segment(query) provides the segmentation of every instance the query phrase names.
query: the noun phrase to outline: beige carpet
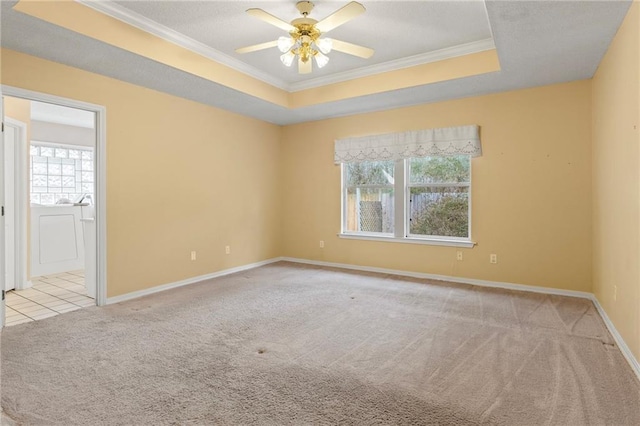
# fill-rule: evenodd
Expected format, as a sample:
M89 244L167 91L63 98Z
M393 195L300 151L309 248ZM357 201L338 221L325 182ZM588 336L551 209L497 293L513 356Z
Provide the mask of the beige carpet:
M24 425L161 425L258 424L262 425L345 424L371 424L640 425L640 384L606 330L593 305L587 300L499 290L280 263L104 308L88 308L40 321L9 327L2 334L2 405L7 415Z

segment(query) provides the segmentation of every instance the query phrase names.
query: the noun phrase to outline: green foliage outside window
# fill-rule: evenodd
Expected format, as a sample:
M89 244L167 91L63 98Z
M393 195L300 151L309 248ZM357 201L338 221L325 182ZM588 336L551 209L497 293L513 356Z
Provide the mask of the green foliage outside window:
M449 156L447 157L429 157L410 160L410 195L411 199L410 208L410 234L431 236L468 237L469 225L468 207L469 209L468 187L446 186L429 187L412 185L445 184L453 184L468 183L470 179L470 161L468 156Z
M470 157L466 156L435 157L413 158L405 162L408 183L402 175L395 176L395 161L374 161L345 164L346 204L346 216L345 229L349 231L393 233L394 209L394 191L407 190L409 199L405 201L409 220L408 229L410 235L469 238Z

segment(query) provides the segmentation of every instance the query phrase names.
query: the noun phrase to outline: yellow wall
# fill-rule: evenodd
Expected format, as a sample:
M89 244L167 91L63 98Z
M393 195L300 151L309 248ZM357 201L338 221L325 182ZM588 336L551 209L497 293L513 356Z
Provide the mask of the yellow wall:
M8 97L4 97L4 115L24 123L26 127L26 138L28 144L31 139L31 102L28 100ZM31 253L29 248L30 244L30 232L31 224L29 219L26 222L27 233L26 237L27 241L27 267L26 276L27 280L30 280L30 266ZM29 164L29 160L27 157L25 168L27 175L24 179L28 179ZM30 203L27 203L27 216L30 216ZM26 194L24 199L29 200L29 194ZM27 147L25 152L29 153L29 148Z
M109 297L282 255L337 262L586 291L591 291L590 186L590 83L586 81L413 107L279 128L263 122L4 49L2 83L107 106L108 123L108 261ZM464 249L464 261L455 261L455 248L338 239L340 212L339 167L332 164L334 138L454 125L480 124L485 155L473 160L472 237L478 244L474 249ZM498 253L499 264L488 264L489 253ZM189 261L190 250L198 251L198 261ZM232 245L232 255L223 255L226 244ZM323 251L317 246L320 239L327 243Z
M8 50L2 50L2 83L107 106L108 126L107 214L109 297L282 255L307 259L594 292L636 357L640 357L640 44L640 4L635 1L592 81L582 81L282 127ZM472 239L478 243L473 249L339 239L336 235L340 229L340 168L333 164L333 143L335 138L469 124L480 124L484 155L472 161ZM7 114L19 119L16 105L7 104ZM489 264L489 253L498 254L498 265ZM189 261L190 250L198 251L198 261ZM456 261L456 250L464 251L464 261ZM224 255L224 245L232 245L232 255ZM318 240L325 240L325 248L320 250Z
M280 198L278 164L281 133L280 127L233 113L12 51L2 49L2 84L107 106L107 168L108 296L114 296L275 257L280 254L279 240L280 230L279 206ZM197 261L190 261L190 250L197 250ZM232 254L225 256L224 245L231 245Z
M420 272L585 291L591 291L591 141L591 93L589 80L565 84L511 92L288 126L283 129L283 181L286 185L283 212L284 256ZM464 261L456 261L456 248L435 246L339 239L336 234L340 231L340 167L333 164L334 139L346 137L469 124L480 124L484 155L472 160L472 239L478 243L473 249L463 249ZM498 264L489 264L489 253L498 254ZM319 240L325 240L325 249L319 249Z
M594 293L636 357L640 358L640 139L640 3L635 2L632 6L593 79L593 236L594 240L593 267Z

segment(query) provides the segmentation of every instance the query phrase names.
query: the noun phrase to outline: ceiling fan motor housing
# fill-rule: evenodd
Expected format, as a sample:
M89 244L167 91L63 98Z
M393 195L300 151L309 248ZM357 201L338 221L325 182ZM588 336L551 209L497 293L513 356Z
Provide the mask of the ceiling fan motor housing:
M296 7L301 14L306 17L313 9L314 8L314 4L312 2L308 1L301 1L296 4Z

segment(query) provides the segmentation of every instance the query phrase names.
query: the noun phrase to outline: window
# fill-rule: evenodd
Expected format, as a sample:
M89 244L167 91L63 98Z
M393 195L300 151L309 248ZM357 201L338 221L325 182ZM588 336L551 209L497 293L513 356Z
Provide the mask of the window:
M345 165L345 205L347 212L344 229L348 232L379 233L393 235L394 229L394 161L373 161L371 162L351 163Z
M429 157L406 160L409 164L408 195L408 201L409 235L443 237L469 238L469 201L470 179L470 160L468 156L452 156L450 157Z
M454 127L417 130L395 133L351 137L335 140L334 163L341 165L342 177L342 212L341 237L389 240L399 242L422 243L471 247L475 244L470 239L470 219L471 159L483 155L478 124Z
M368 161L343 164L343 218L342 231L343 235L373 236L420 240L432 240L470 243L470 208L471 170L470 155L457 155L455 156L434 156L391 161Z
M94 194L93 148L58 145L36 142L32 142L30 149L30 186L31 202L41 204L54 204L59 200L63 198L73 201L79 199L82 194Z

